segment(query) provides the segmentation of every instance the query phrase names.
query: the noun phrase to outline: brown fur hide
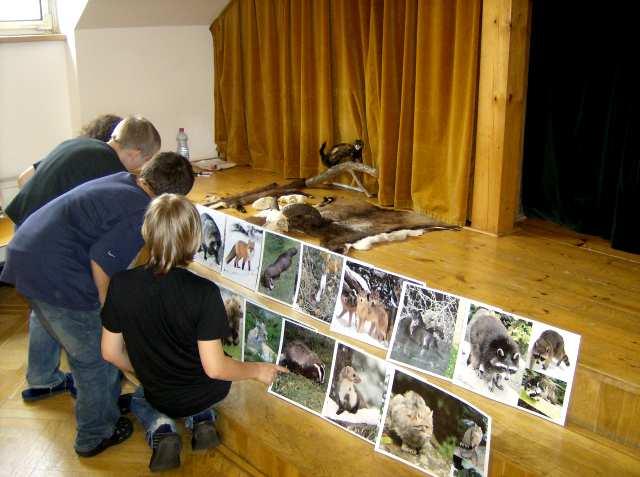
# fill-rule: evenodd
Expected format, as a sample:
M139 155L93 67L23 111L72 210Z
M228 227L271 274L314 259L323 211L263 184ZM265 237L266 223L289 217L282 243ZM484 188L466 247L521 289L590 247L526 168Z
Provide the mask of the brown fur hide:
M288 219L289 230L297 230L320 239L320 246L339 253L346 253L348 244L352 244L361 239L387 232L406 229L423 229L427 232L437 230L459 230L460 227L443 223L414 212L385 209L361 200L339 198L330 204L317 208L304 204L297 204L285 207L282 212ZM256 223L260 221L257 216L248 221Z

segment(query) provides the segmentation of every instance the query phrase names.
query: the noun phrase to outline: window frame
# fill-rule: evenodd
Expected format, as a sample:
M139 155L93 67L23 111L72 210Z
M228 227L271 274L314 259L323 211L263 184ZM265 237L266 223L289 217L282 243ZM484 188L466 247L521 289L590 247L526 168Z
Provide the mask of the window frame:
M51 34L55 34L59 32L56 10L56 0L39 0L42 13L42 20L3 21L0 21L0 37L5 36L38 35Z

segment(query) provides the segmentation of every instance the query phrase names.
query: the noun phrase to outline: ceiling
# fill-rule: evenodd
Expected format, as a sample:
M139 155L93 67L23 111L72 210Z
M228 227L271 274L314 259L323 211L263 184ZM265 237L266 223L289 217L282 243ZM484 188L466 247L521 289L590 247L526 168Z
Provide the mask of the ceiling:
M231 0L88 0L86 6L76 27L78 29L122 28L135 27L168 26L203 25L210 25Z

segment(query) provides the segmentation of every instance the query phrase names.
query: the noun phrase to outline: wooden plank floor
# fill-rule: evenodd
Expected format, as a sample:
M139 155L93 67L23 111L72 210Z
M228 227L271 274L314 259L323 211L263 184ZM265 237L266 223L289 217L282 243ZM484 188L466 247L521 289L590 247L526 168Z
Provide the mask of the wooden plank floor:
M466 229L459 232L436 232L398 244L383 245L354 255L370 263L426 281L428 285L505 308L510 311L579 333L583 338L567 428L563 428L463 390L441 380L433 380L488 412L494 419L490 472L491 476L640 475L640 358L640 304L640 257L611 250L603 240L576 234L539 221L527 221L516 234L498 239ZM220 406L224 446L218 451L205 454L192 454L185 435L182 472L191 475L258 475L256 468L268 475L410 475L408 468L374 453L365 443L321 420L266 394L257 383L241 383L232 387L232 397ZM78 459L72 451L74 424L71 400L65 395L28 406L20 400L26 365L26 305L10 288L0 288L0 475L146 475L149 454L139 424L128 442L92 459ZM207 194L237 192L282 178L241 167L214 174L211 178L199 178L191 198L200 201ZM314 195L341 195L335 191L317 190ZM380 356L380 351L362 346ZM278 306L263 300L278 311Z

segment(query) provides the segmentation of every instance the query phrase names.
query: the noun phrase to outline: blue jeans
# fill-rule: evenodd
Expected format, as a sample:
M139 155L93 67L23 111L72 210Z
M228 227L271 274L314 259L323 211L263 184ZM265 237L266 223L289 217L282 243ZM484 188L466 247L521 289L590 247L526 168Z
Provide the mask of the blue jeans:
M55 386L63 382L65 375L59 368L61 351L61 345L47 330L40 322L33 310L30 314L29 322L28 365L26 377L29 388L47 388Z
M64 349L67 354L77 391L75 407L77 426L77 433L74 448L79 451L88 451L94 448L104 439L112 435L120 413L117 403L120 392L120 376L117 368L103 360L101 354L101 326L100 310L81 311L55 307L38 300L29 299L33 315L41 327L49 336L43 340L43 347L40 351L43 355L29 368L29 373L35 385L43 383L48 379L46 375L51 371L53 362L57 365L59 361L60 347ZM48 362L45 355L48 351L53 353ZM48 339L55 340L58 344L57 349ZM44 336L37 331L36 337L40 339ZM38 344L34 342L34 351ZM45 373L39 376L39 372Z
M144 389L140 385L132 396L131 407L131 411L141 423L145 430L146 434L146 439L150 446L152 445L152 440L154 432L162 425L169 425L171 428L171 432L177 432L176 422L168 416L158 411L150 405L144 396ZM185 426L192 431L194 423L205 421L215 421L215 416L213 409L209 408L197 414L185 418Z

